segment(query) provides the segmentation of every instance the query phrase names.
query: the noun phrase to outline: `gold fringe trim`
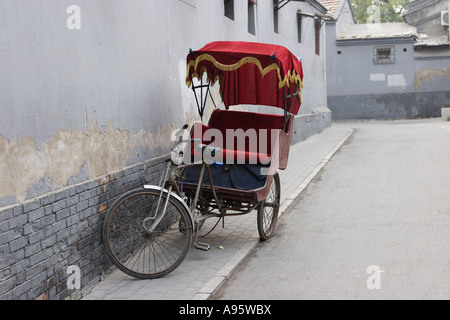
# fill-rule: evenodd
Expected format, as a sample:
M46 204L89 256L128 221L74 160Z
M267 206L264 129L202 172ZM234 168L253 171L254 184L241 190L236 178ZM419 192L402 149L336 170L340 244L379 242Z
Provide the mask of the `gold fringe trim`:
M187 66L186 84L189 88L191 85L191 77L194 78L200 79L201 75L207 72L207 68L203 67L198 74L197 69L200 62L205 61L205 60L210 62L217 68L224 71L231 71L236 70L243 66L244 64L251 63L257 66L262 76L263 77L271 71L276 70L279 80L278 87L281 88L287 85L289 86L289 83L299 83L302 90L303 84L301 77L295 71L295 69L291 75L291 70L289 70L287 75L282 79L278 65L275 63L272 64L263 69L261 63L257 58L253 57L247 57L243 58L235 64L230 65L226 65L219 62L212 56L209 54L202 54L194 60L190 60ZM194 69L194 73L190 76L189 71L192 66ZM217 77L211 82L211 87L218 80ZM210 76L208 73L208 81L210 80Z

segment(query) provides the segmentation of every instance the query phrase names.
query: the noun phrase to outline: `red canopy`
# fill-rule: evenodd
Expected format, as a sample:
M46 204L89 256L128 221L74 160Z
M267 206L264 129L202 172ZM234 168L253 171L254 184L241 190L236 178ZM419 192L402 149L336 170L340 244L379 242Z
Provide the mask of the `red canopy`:
M265 105L283 108L287 105L289 110L291 103L286 104L284 96L295 93L298 85L298 94L294 95L294 102L292 106L291 113L297 114L301 104L300 91L303 85L303 73L301 61L287 49L281 46L261 43L226 41L209 43L200 50L191 52L187 57L187 70L186 83L190 88L193 78L200 79L206 72L208 81L213 85L219 79L221 95L226 108L232 105L244 104Z

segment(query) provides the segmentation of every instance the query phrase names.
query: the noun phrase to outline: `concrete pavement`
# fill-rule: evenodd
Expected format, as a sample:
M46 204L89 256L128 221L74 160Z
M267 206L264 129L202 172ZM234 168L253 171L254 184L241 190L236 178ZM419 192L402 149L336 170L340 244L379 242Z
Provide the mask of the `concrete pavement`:
M116 271L94 288L92 292L82 299L89 300L157 300L161 299L170 300L207 300L223 285L241 263L256 246L259 242L256 219L256 210L249 214L241 216L225 218L225 227L222 228L221 223L207 236L201 240L210 244L212 248L207 252L191 248L181 266L173 272L162 279L146 280L137 280L119 271ZM286 170L280 172L281 184L281 215L294 200L325 165L328 161L354 131L346 124L337 124L310 138L291 147L288 166ZM215 224L214 220L206 223ZM204 230L208 230L205 223Z

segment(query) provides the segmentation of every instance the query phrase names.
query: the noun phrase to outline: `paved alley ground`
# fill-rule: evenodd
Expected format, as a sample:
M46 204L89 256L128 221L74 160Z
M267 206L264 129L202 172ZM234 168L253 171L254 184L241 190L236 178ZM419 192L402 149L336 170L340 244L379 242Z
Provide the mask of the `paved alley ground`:
M450 299L450 122L439 119L379 121L333 123L333 127L346 126L355 130L352 135L279 220L274 238L258 245L213 298L218 299ZM295 163L300 169L303 163Z

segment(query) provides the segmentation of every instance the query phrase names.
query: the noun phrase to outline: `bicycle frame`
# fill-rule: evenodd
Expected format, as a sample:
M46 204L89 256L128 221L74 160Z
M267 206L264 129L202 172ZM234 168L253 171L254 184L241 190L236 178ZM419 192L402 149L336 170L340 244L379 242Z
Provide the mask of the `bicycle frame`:
M198 234L198 225L204 220L211 216L207 216L196 219L195 212L200 193L202 186L202 180L206 166L210 178L212 182L212 176L208 164L204 161L202 161L202 169L199 177L199 181L193 203L190 208L181 197L183 191L178 188L176 171L177 172L180 167L186 167L178 165L178 161L172 158L166 162L166 167L160 179L159 186L149 185L144 185L144 189L150 189L158 191L160 195L158 201L155 212L153 213L143 221L144 227L148 232L154 232L159 223L164 219L166 212L168 203L171 196L175 197L183 203L185 209L189 212L190 224L195 227L193 231L195 236L194 241L194 246L204 250L209 250L209 245L204 243L197 242ZM182 143L190 142L193 140L182 140L180 139L173 144L172 151L178 147ZM149 229L145 225L147 220L155 220ZM161 211L161 207L163 200L163 195L166 197ZM219 201L214 191L213 190L216 201ZM183 151L177 154L179 154L183 155Z

